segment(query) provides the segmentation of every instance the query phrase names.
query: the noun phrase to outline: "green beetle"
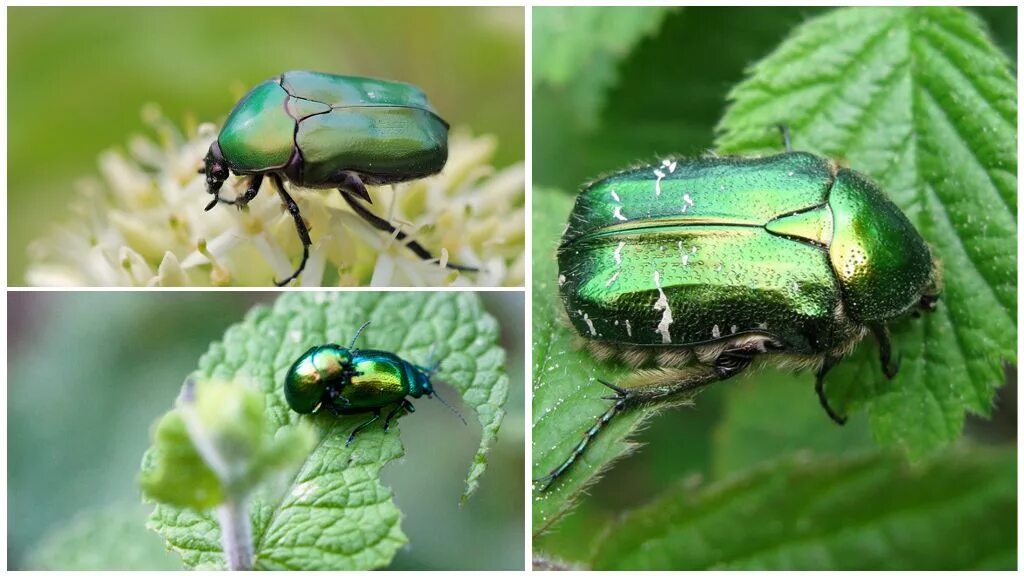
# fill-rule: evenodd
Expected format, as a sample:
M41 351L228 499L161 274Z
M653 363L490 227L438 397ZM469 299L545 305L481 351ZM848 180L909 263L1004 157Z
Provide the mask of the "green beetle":
M218 202L243 207L257 195L265 175L270 177L293 219L303 246L303 257L296 271L276 285L283 286L301 274L308 258L311 241L298 206L285 189L283 179L306 188L337 188L351 208L371 225L390 234L395 234L394 225L372 213L361 201L372 203L365 185L396 183L421 178L440 172L447 161L448 124L436 113L420 88L404 83L371 78L292 70L257 85L236 104L206 156L200 173L206 174L207 190L214 197L205 208L210 211ZM235 199L220 198L219 191L231 172L249 177L245 194ZM425 261L434 257L418 243L412 240L405 245ZM470 271L476 269L448 263L448 268ZM407 235L398 231L395 237L402 241Z
M736 376L756 362L817 371L816 390L821 404L833 421L845 422L830 406L824 391L824 376L870 332L878 342L883 373L892 379L899 367L892 357L887 323L906 314L935 310L941 287L940 263L905 215L868 178L817 155L791 151L784 131L787 152L771 157L674 159L614 174L589 185L579 194L558 250L559 289L569 320L588 346L599 358L618 358L638 370L619 385L601 381L614 391L613 402L559 467L538 481L543 491L581 455L589 441L619 412L629 405L677 399L703 386Z
M424 368L411 363L388 351L356 349L356 340L370 322L366 322L357 331L348 348L333 344L322 345L311 347L294 362L286 373L284 384L285 399L291 409L302 414L310 414L325 409L336 416L371 412L373 416L352 430L346 445L351 443L359 432L379 419L382 408L392 407L384 422L384 430L388 431L392 419L403 412L411 413L416 410L407 397L419 398L423 396L435 397L465 423L461 415L438 395L432 386L431 377L438 367Z

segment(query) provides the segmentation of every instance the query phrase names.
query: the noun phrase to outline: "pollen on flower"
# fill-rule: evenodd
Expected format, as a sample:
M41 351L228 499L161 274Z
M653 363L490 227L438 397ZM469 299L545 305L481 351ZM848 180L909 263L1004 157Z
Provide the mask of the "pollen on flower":
M70 212L53 230L30 245L27 283L34 286L268 286L275 279L288 277L303 252L292 218L268 182L244 211L225 203L203 211L210 199L199 167L218 130L213 124L201 124L183 132L151 105L143 109L143 118L153 135L132 137L125 149L106 152L99 156L99 176L79 181ZM498 146L495 138L456 130L450 135L448 163L442 173L417 181L369 188L373 212L391 222L407 236L401 240L375 229L351 210L337 191L288 186L309 227L312 244L306 269L293 286L517 286L525 281L525 175L522 162L498 171L490 163ZM219 193L229 200L245 192L246 180L232 175ZM434 254L434 261L422 261L404 245L414 239ZM445 261L478 268L479 272L460 272L443 267Z

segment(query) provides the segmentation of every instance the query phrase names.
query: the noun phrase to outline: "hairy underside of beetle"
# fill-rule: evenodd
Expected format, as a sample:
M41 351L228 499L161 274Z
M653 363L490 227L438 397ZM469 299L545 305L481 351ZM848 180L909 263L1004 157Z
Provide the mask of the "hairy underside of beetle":
M632 402L660 402L673 400L676 395L683 394L684 398L704 386L724 379L716 368L722 355L730 351L742 350L743 354L751 357L750 365L738 372L747 373L768 367L797 372L804 371L819 372L827 357L844 358L852 352L868 332L866 327L850 320L841 303L835 309L835 325L840 331L840 344L834 348L815 353L799 353L789 350L769 334L743 334L710 342L692 345L658 346L643 346L626 343L603 342L576 335L577 346L587 349L597 360L621 362L633 368L633 372L614 384L629 392ZM562 322L571 329L571 324L563 309L561 315Z

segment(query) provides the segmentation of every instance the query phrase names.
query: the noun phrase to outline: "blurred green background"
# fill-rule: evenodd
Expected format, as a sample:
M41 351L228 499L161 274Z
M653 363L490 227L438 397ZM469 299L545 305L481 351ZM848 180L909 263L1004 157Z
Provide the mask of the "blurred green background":
M533 185L555 187L574 195L581 184L613 170L672 154L694 156L713 148L713 129L724 113L728 91L744 77L744 70L772 51L797 25L829 8L748 7L744 8L685 7L673 8L623 9L608 21L590 8L576 8L551 19L552 45L544 44L535 31L533 57ZM987 23L995 41L1015 64L1017 52L1016 7L970 9ZM534 10L534 30L539 26L538 12L567 10L562 8L538 8ZM588 66L582 70L573 68L583 53ZM635 29L647 32L635 39Z
M160 415L171 408L183 381L212 342L256 304L272 302L273 293L99 293L13 292L8 294L8 565L10 569L60 568L59 556L43 543L82 514L112 514L112 526L123 518L126 546L129 550L116 566L97 558L98 568L172 569L180 566L175 557L163 555L161 538L143 528L146 513L141 506L137 480L142 454L150 443L150 428ZM418 402L415 417L401 419L405 458L384 468L383 483L393 488L410 544L399 552L391 567L395 569L522 569L524 557L524 298L522 293L481 293L486 309L498 319L510 377L508 412L478 491L462 508L458 503L480 433L474 422L467 431L439 402Z
M524 10L520 8L295 8L220 7L142 8L13 7L8 9L8 212L8 278L12 285L24 285L27 245L55 223L70 217L65 205L73 197L75 179L96 174L97 155L107 148L122 147L131 135L147 133L139 114L143 105L154 101L173 122L221 122L241 95L257 83L291 68L374 76L410 82L424 89L437 109L454 127L468 126L477 134L495 134L499 140L497 163L501 167L524 159Z
M616 8L612 17L600 8L544 8L533 11L533 185L575 195L583 184L609 172L668 155L698 156L714 148L714 128L726 110L728 91L745 77L745 69L772 51L800 24L830 8L743 7ZM866 417L860 415L841 428L823 418L813 391L813 377L769 373L708 388L698 396L695 408L679 408L656 415L635 439L643 448L612 466L554 529L533 541L536 550L570 562L589 562L594 538L602 536L614 519L686 479L702 484L722 479L728 471L802 449L841 454L873 446ZM1007 365L1007 385L999 389L992 421L968 418L965 435L969 441L1013 446L1017 433L1017 370ZM987 24L994 41L1015 64L1017 53L1017 8L969 8ZM736 453L743 440L726 436L732 427L758 413L756 428L749 429L750 453ZM787 413L785 426L777 419Z

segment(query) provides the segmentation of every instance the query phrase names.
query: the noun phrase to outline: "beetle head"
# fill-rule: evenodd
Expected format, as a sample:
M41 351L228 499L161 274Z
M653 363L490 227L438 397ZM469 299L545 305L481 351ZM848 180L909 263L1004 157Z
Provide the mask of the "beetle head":
M229 177L229 170L221 152L218 141L214 141L204 159L204 167L203 172L206 176L208 194L217 195L223 183Z

